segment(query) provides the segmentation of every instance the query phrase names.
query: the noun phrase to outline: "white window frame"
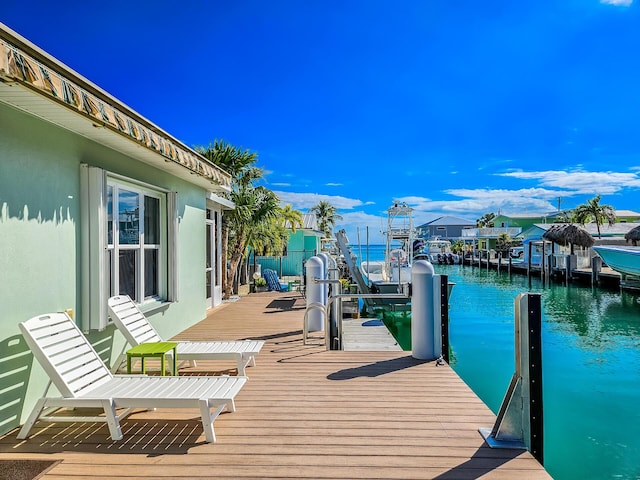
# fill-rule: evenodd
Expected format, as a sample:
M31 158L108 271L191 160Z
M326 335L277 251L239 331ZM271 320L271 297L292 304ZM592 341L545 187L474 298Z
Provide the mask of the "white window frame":
M111 188L112 214L113 218L111 223L112 235L111 243L107 244L108 267L112 273L109 277L110 283L110 295L121 295L121 286L119 254L122 251L137 251L135 262L136 279L135 286L136 295L130 295L136 303L141 304L166 298L167 286L166 266L167 262L167 194L129 181L124 181L107 174L107 189ZM138 195L138 228L137 243L120 244L120 239L119 194L122 190ZM145 214L145 197L157 199L159 203L159 244L147 244L144 222ZM146 292L145 257L148 251L156 251L158 255L157 264L158 269L156 273L157 293L147 296ZM110 231L107 227L107 236Z
M144 231L139 232L141 238L137 247L127 246L126 249L137 248L141 249L136 259L137 283L136 287L137 295L134 301L141 304L147 304L177 301L178 284L177 279L177 194L162 188L109 172L97 167L82 165L81 172L81 286L81 305L82 327L84 331L103 330L109 324L106 302L111 292L117 293L115 280L118 276L118 250L124 248L118 244L117 231L114 224L113 243L108 244L108 218L107 197L108 185L113 187L114 195L121 188L138 193L141 197L139 219L144 219L144 195L160 199L160 232L161 244L153 245L144 245ZM158 295L145 298L144 291L144 249L158 249ZM117 202L114 202L114 221L117 222ZM109 261L110 251L112 261L110 266Z

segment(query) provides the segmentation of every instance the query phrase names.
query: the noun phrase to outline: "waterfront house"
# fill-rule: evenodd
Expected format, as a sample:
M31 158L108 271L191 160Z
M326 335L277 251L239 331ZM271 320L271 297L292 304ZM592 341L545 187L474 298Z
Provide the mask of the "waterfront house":
M505 214L499 213L494 219L494 227L498 228L515 227L519 227L523 231L535 224L544 224L557 222L560 217L571 213L569 209L564 211L556 211L545 214L531 214L527 213Z
M0 24L0 271L0 303L4 311L0 319L0 434L18 426L43 392L48 378L34 361L19 332L17 323L47 312L67 311L84 331L105 362L110 364L126 345L107 317L107 298L113 294L128 294L138 303L162 336L169 338L206 317L207 309L221 302L222 272L220 226L225 209L234 208L222 195L230 190L230 176L193 150L114 97L4 25Z
M449 216L443 216L421 225L416 228L418 238L430 239L437 238L452 240L459 240L463 238L464 232L466 230L476 228L476 223L477 222L457 217Z
M583 228L594 237L595 245L623 245L627 243L625 239L625 234L634 228L640 225L640 223L628 222L622 222L611 225L605 224L600 226L600 238L598 235L598 228L596 224L592 222L584 225ZM542 254L543 243L542 237L545 232L555 224L549 224L539 223L531 226L516 237L517 239L522 241L524 247L524 262L528 261L529 244L532 244L532 264L539 264ZM591 266L591 259L595 254L591 248L576 248L574 253L577 255L577 268L586 268ZM553 245L553 252L556 257L562 257L570 253L570 246ZM545 248L545 253L550 254L552 250L551 243L547 241Z
M635 223L640 222L640 213L630 210L623 209L621 210L615 210L616 216L616 223Z

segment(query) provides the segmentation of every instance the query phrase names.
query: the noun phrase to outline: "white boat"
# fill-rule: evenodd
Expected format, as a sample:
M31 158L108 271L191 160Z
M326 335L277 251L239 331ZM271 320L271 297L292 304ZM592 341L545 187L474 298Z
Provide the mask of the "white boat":
M452 251L450 241L436 238L437 239L423 240L416 241L417 246L416 247L413 258L415 260L426 260L434 264L460 264L460 256Z
M385 261L363 261L360 265L363 275L365 276L369 283L376 282L380 282L384 281L384 277L383 273Z
M608 266L614 270L622 274L640 277L640 246L624 246L604 245L602 246L596 246L592 247Z
M369 280L374 283L408 284L411 280L411 263L413 256L413 242L415 238L415 232L412 215L413 209L404 203L393 202L395 203L387 209L387 230L383 233L386 238L385 258L382 270L382 277L381 281L374 281L370 277Z

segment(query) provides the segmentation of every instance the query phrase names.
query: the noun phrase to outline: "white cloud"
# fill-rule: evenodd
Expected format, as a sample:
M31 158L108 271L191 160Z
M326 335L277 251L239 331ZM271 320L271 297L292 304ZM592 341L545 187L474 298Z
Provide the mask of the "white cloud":
M571 198L575 205L596 195L620 194L626 189L640 189L640 167L635 167L628 172L588 171L577 165L574 170L566 171L553 170L543 171L531 171L513 170L495 175L510 179L509 186L517 187L519 182L531 186L527 188L459 188L433 192L433 197L413 196L397 197L384 204L331 195L284 192L276 192L283 202L293 204L294 208L304 211L323 200L335 206L343 219L337 223L336 229L345 229L352 244L357 245L359 231L362 245L366 242L367 226L370 244L385 243L382 233L386 228L387 216L386 211L392 201L405 202L414 209L414 225L418 226L441 216L450 215L474 221L489 212L509 214L525 213L536 214L545 214L558 209L558 198L563 199L562 208L572 208L566 200Z
M280 199L283 204L292 204L295 209L302 210L309 209L321 201L326 201L336 208L339 212L341 214L340 210L345 209L349 210L363 205L362 201L356 199L352 199L340 196L334 196L322 194L289 192L279 191L273 191Z
M324 185L329 186L341 186L344 184L340 183L327 183Z
M600 0L600 3L612 5L619 6L629 7L633 2L633 0Z
M611 194L616 193L625 188L640 188L640 176L636 173L606 172L592 172L580 170L570 171L552 171L528 172L518 171L509 172L497 175L527 180L538 180L541 186L560 188L568 192L563 192L563 196L567 195L569 191L575 194Z
M352 247L358 246L358 239L360 245L366 245L368 237L369 244L381 244L385 242L382 232L386 230L386 216L369 214L361 211L342 214L343 219L336 224L336 230L344 229ZM354 253L358 253L354 248Z

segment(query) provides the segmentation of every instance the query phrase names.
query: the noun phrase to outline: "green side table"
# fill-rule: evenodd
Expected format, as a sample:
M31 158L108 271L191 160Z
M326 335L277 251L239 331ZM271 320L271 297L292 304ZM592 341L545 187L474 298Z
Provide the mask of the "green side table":
M141 358L141 373L146 374L145 361L146 358L160 358L161 364L161 375L165 376L165 357L168 352L173 351L172 358L173 362L172 369L172 373L174 376L178 376L177 367L177 342L152 342L148 343L142 343L130 349L126 352L127 356L127 373L131 375L131 362L133 358Z

